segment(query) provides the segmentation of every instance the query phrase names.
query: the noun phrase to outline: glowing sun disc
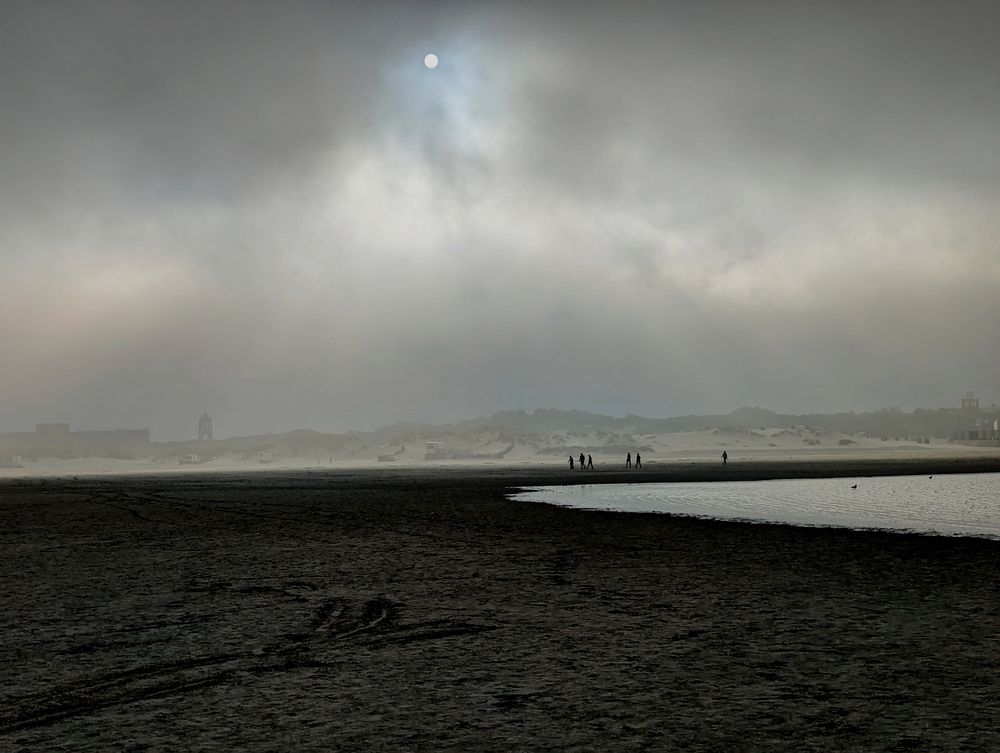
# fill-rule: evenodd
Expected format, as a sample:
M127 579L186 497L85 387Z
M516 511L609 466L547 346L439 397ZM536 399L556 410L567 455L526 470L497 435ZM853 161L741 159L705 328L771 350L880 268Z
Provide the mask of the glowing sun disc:
M424 58L424 63L425 67L429 69L433 69L437 67L439 62L438 56L433 53L428 53Z

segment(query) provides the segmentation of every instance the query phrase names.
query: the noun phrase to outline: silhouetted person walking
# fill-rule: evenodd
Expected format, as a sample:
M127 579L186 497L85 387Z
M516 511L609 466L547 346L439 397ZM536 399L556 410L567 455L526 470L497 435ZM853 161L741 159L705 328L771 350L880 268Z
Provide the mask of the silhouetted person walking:
M585 457L583 453L581 453L579 457L579 465L581 470L584 470L586 466L585 465Z
M636 455L635 464L635 468L637 469L641 468L641 456L637 451Z
M723 465L727 465L728 457L728 453L724 450L722 454L722 459Z
M631 454L631 452L627 453L626 462L626 467L627 469L631 469L632 465Z
M574 460L573 456L569 456L569 466L572 471L574 468Z
M589 470L593 470L593 467L592 456L588 454L587 457L587 469Z

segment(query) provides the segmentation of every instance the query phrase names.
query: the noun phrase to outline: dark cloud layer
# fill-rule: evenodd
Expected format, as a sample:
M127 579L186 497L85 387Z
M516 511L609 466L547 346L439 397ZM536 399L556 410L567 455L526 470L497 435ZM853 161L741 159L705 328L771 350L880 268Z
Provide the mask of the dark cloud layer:
M202 409L212 412L224 434L307 426L335 430L408 418L454 418L506 408L553 406L664 415L759 404L787 411L951 404L967 388L997 398L1000 349L994 310L1000 287L1000 59L995 42L1000 16L994 3L531 3L109 3L5 3L0 11L0 265L1 429L18 429L46 419L91 426L151 425L157 438L185 437ZM442 64L432 73L420 64L426 50L438 51Z

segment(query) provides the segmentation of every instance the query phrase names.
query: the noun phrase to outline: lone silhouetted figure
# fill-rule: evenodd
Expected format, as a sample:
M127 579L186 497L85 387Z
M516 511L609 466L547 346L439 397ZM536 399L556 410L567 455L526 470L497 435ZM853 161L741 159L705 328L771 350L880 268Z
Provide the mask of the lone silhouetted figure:
M727 465L728 455L725 449L721 456L723 465Z
M574 468L574 460L573 456L569 456L569 466L572 471Z
M630 452L627 453L626 462L626 467L627 469L631 469L632 465L631 454Z
M581 470L585 470L585 457L582 451L579 457L579 465Z
M635 468L637 469L641 468L641 456L637 451L635 461Z
M587 457L587 469L589 470L593 470L593 467L592 456L588 454Z

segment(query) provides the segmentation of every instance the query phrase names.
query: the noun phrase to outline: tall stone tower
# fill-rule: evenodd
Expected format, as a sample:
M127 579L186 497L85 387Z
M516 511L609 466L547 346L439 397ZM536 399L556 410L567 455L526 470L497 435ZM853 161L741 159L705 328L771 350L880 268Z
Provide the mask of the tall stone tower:
M198 422L198 440L213 440L213 433L212 418L207 413L203 413Z

